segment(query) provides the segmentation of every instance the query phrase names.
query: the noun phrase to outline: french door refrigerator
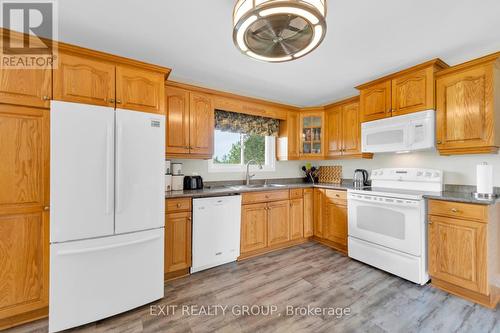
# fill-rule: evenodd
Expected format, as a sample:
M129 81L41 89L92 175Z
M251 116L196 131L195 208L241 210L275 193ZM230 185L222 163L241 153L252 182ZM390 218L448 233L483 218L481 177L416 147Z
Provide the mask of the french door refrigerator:
M165 117L161 115L83 104L53 101L51 105L51 125L50 190L51 198L49 332L54 332L77 326L111 316L162 298L164 294L163 282L164 218L164 183Z

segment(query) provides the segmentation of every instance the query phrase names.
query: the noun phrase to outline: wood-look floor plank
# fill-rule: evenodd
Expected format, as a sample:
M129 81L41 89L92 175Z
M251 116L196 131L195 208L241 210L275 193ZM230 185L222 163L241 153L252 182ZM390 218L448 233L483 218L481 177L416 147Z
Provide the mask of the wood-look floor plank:
M129 312L75 329L69 332L93 333L190 332L250 333L259 332L486 332L500 332L500 312L482 307L429 286L419 286L344 256L320 244L307 243L251 259L218 267L169 282L165 286L165 298ZM286 316L286 306L297 307L309 306L323 308L350 308L351 314L339 318L325 314L314 316ZM230 307L237 305L277 306L280 315L266 316L239 315L231 312ZM224 305L229 307L226 314L191 316L182 313L181 306ZM7 331L14 333L30 333L47 332L47 320L39 320ZM156 316L150 315L150 306L179 306L174 314Z

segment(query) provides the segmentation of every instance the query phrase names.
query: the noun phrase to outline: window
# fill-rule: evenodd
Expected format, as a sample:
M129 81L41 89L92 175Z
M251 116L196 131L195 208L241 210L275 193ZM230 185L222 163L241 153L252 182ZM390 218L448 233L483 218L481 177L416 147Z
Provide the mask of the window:
M265 136L254 134L247 134L215 130L214 141L214 154L213 158L209 163L209 171L214 172L224 171L235 172L246 171L246 162L253 160L251 167L251 171L274 171L275 167L275 136ZM262 169L258 168L258 164L262 164Z

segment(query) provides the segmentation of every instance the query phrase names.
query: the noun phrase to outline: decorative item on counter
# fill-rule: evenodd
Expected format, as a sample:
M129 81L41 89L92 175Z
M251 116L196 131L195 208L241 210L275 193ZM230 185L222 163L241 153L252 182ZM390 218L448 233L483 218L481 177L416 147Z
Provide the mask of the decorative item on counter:
M319 175L319 182L322 183L327 183L338 184L342 183L342 166L320 166L318 171Z
M305 172L305 182L308 183L317 183L318 181L318 171L315 166L311 166L311 163L305 163L307 164L300 169Z
M477 165L477 170L476 174L477 178L477 187L476 191L473 195L478 199L482 199L489 200L493 198L497 197L497 195L493 193L493 166L485 162Z

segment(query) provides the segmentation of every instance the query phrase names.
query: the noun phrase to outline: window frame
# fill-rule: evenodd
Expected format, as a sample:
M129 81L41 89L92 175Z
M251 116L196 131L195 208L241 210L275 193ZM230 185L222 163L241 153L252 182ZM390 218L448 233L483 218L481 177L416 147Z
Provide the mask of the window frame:
M272 136L265 136L265 163L260 170L258 165L250 164L249 170L253 173L267 172L271 172L275 171L276 167L276 137ZM213 163L213 157L208 160L208 172L211 173L234 172L246 172L246 165L241 162L240 164L225 164ZM243 152L241 158L243 160ZM242 146L243 149L243 143Z

